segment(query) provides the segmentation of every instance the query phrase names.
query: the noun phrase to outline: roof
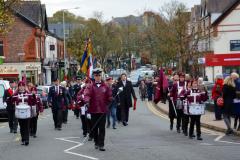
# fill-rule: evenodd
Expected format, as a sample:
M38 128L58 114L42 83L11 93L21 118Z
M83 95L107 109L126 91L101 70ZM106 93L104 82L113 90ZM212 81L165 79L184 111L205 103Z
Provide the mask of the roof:
M47 20L46 9L45 5L43 5L42 6L41 1L22 1L18 3L14 7L13 9L16 14L31 24L38 27L42 28L46 30L48 30L48 25Z
M233 9L237 7L240 3L240 0L235 0L235 2L231 2L233 3L227 7L223 12L220 17L217 18L219 19L215 19L217 20L213 22L215 23L211 24L214 26L218 24L226 17L230 14Z

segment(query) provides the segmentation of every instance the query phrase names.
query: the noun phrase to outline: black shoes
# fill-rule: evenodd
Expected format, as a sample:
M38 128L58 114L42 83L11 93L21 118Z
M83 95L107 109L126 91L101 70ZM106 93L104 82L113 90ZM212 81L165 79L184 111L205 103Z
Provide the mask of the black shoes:
M177 129L177 133L181 133L180 129Z
M115 127L113 127L113 129L118 129Z
M197 140L201 140L199 141L203 140L201 136L197 136Z
M123 122L123 125L126 126L129 124L127 122Z
M97 145L95 145L95 149L99 149L99 146Z
M88 141L92 141L94 139L90 137L89 136Z
M107 150L103 147L99 147L99 150L101 151L105 151Z
M234 133L232 129L228 129L226 132L226 135L230 135Z
M21 146L22 145L28 146L29 144L29 142L27 141L22 141L22 142Z

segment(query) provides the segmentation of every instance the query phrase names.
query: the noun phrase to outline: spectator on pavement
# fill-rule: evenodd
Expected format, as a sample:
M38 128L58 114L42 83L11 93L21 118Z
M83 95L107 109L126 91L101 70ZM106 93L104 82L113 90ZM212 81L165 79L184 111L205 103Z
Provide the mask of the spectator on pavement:
M220 97L222 97L223 87L224 80L223 80L222 76L217 76L219 77L216 77L215 83L212 89L212 99L214 100L214 104L215 120L219 121L217 120L222 120L222 109L219 105L218 107L217 100Z
M227 127L226 135L234 134L233 133L233 131L231 127L231 116L233 109L233 103L234 99L236 96L236 91L235 86L234 79L228 76L229 77L226 77L224 81L223 92L223 103L224 101L223 110L223 115L224 121Z

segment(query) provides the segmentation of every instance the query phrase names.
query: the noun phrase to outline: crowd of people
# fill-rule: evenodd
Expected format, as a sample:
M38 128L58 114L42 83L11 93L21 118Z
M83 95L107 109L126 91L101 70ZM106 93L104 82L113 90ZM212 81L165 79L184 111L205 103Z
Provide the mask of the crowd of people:
M234 72L232 74L224 79L223 78L222 76L217 76L215 82L214 86L212 90L212 98L214 101L215 120L221 120L223 119L227 127L227 131L226 133L227 135L231 134L235 133L234 132L231 125L231 117L235 117L234 124L234 129L236 129L240 132L240 79L238 74Z
M77 76L75 80L69 82L65 81L60 82L59 79L53 79L53 85L49 88L48 99L48 104L51 109L53 117L53 122L55 130L62 131L62 125L68 123L68 114L69 110L72 110L77 119L81 119L82 127L82 135L87 138L89 142L94 140L95 148L105 152L104 144L105 134L105 128L110 128L117 129L117 122L122 123L123 127L128 125L130 108L133 107L132 101L132 97L137 100L132 84L127 78L127 74L122 74L118 80L114 80L110 77L107 77L104 81L102 75L102 70L98 68L93 70L93 78ZM23 81L19 81L17 86L15 82L10 82L10 88L5 91L4 100L7 104L7 108L9 116L9 127L11 133L17 133L18 123L20 127L22 145L29 145L29 137L32 136L36 138L38 114L43 111L43 106L40 97L37 93L37 88L31 82L27 86ZM17 117L16 112L19 106L24 105L22 104L29 106L31 110L31 115L26 117ZM36 114L32 113L35 107L36 109ZM137 109L135 105L133 109Z
M128 80L126 74L122 74L117 80L113 80L110 76L103 80L101 68L93 69L93 78L77 76L75 81L63 81L60 83L59 79L53 79L53 85L49 88L48 99L48 103L51 108L53 118L53 122L55 130L62 131L62 124L68 124L68 114L69 110L73 111L76 118L81 120L83 137L89 141L94 141L95 148L105 152L104 144L106 128L110 128L117 129L117 124L121 122L123 126L128 126L129 116L129 111L132 106L135 111L137 98L134 91L131 81ZM202 140L201 131L201 116L205 111L205 103L208 99L208 93L202 78L193 78L189 75L181 72L173 74L171 78L165 75L163 69L160 69L158 75L153 78L148 77L140 82L139 87L139 92L142 102L146 99L155 103L161 102L165 104L168 99L169 108L170 130L173 130L174 124L174 119L176 119L176 127L177 133L182 133L192 139L195 137L199 140ZM22 145L29 145L29 136L36 138L38 116L43 110L43 105L41 101L40 96L37 92L36 86L31 83L26 84L21 80L17 86L15 82L10 82L10 88L5 91L4 97L4 101L7 105L7 109L9 117L9 127L11 133L17 133L18 123L20 127ZM236 108L240 108L240 79L238 73L233 73L224 79L221 75L216 77L215 84L212 90L212 98L214 102L215 117L217 121L223 119L228 129L226 133L228 135L234 133L231 124L231 116L235 113L240 113ZM24 104L30 107L30 114L25 117L18 116L17 112ZM240 114L235 114L234 128L240 131ZM193 131L196 125L196 137ZM132 97L134 100L134 105L132 102Z

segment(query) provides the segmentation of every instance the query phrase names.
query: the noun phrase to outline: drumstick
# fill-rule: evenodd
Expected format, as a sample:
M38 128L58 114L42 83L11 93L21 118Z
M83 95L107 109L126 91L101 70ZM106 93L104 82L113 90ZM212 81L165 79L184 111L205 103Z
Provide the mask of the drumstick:
M175 106L175 105L172 99L171 100L174 110L176 116L177 118L177 112Z

